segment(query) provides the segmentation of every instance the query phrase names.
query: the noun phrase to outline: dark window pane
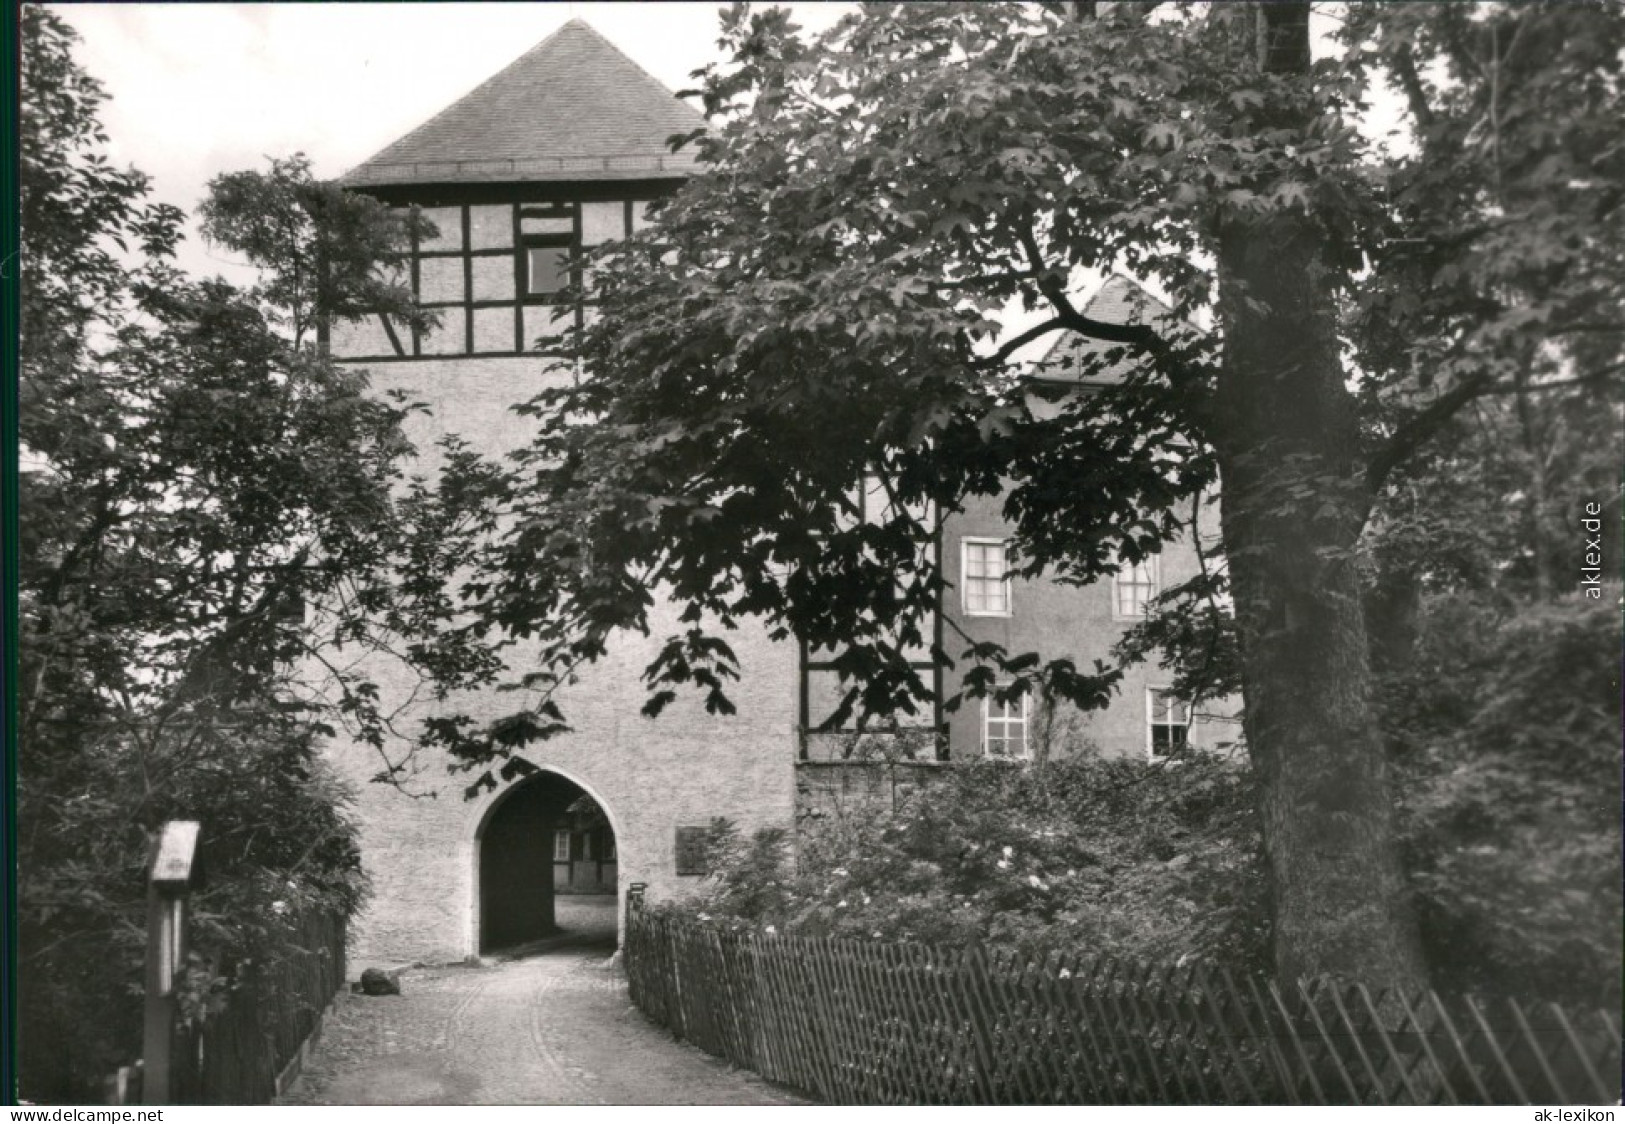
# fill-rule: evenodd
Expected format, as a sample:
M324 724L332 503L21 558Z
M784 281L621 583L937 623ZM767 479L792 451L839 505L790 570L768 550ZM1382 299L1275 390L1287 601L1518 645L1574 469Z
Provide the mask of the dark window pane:
M568 249L560 247L530 247L528 251L527 292L532 295L554 293L564 288L569 280L565 264L568 259Z
M1179 748L1187 744L1188 729L1183 726L1157 724L1152 726L1152 743L1154 752L1161 754L1171 749Z

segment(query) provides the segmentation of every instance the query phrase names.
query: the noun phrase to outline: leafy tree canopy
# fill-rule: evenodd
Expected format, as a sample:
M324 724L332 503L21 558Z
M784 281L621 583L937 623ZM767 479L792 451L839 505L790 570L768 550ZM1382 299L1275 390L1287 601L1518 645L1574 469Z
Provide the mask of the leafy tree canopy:
M707 169L666 206L649 236L593 262L594 323L567 345L593 377L533 402L542 433L514 475L480 480L523 516L472 592L488 623L523 628L550 621L543 669L562 670L596 654L610 631L647 625L645 587L662 583L689 609L695 630L672 638L650 676L655 685L697 680L724 710L730 650L699 625L760 615L780 632L836 648L876 714L921 704L925 688L900 655L941 593L941 577L917 551L930 517L973 496L1003 496L1025 573L1087 583L1183 532L1189 500L1217 480L1212 434L1235 426L1215 399L1224 338L1181 330L1213 309L1216 278L1207 256L1229 225L1274 213L1311 216L1328 243L1327 282L1337 290L1360 418L1359 522L1381 501L1383 485L1468 402L1530 382L1554 395L1617 394L1617 222L1622 154L1613 128L1620 22L1605 6L1353 6L1306 77L1258 73L1239 9L1183 6L1148 20L1141 5L1112 5L1091 21L1031 5L881 6L808 41L781 11L730 10L722 30L735 62L701 75L713 130L692 138ZM1071 285L1080 270L1132 272L1171 296L1173 316L1131 326L1088 319ZM1097 681L1061 664L963 644L941 653L1098 703ZM1381 145L1360 131L1366 109L1389 85L1408 96L1402 140ZM883 520L852 519L854 481L877 471L894 502ZM1069 334L1108 345L1057 349L1054 369L1036 371L1014 360L1020 345ZM1118 386L1061 399L1038 376L1095 377L1130 363ZM1308 485L1291 503L1306 514L1344 498ZM1042 318L1012 339L1002 316L1014 303Z
M369 396L364 373L335 366L305 341L319 300L331 297L335 316L367 304L415 317L408 294L388 284L384 268L407 247L408 218L313 183L301 158L216 180L205 214L208 234L265 271L265 283L251 292L181 274L170 261L183 215L147 199L145 177L107 164L96 114L103 93L72 59L72 31L44 6L22 8L22 312L19 437L29 460L20 482L18 814L24 1094L80 1102L95 1099L95 1081L137 1053L147 837L166 818L199 818L209 886L195 898L189 1015L220 998L233 963L275 955L297 910L318 907L347 917L366 891L343 787L317 760L316 742L341 720L381 749L389 720L353 658L421 639L435 624L433 554L413 553L399 461L410 452L399 425L410 404Z
M1219 679L1244 685L1283 972L1347 970L1374 982L1415 983L1421 954L1406 914L1368 661L1362 541L1402 472L1414 471L1472 402L1505 394L1618 397L1622 154L1616 128L1624 18L1609 4L1350 5L1317 47L1306 3L1251 5L874 5L809 39L779 10L729 9L721 29L732 62L699 75L712 127L693 136L703 167L644 237L594 258L585 292L596 315L559 345L589 376L531 402L539 437L512 465L455 464L448 500L507 511L466 590L478 632L540 637L541 653L524 678L542 701L483 730L454 717L432 723L428 737L477 765L567 727L550 692L620 629L647 630L656 587L684 606L684 630L666 638L648 673L651 713L690 683L720 712L737 669L726 631L748 616L831 653L851 687L840 717L917 711L930 694L906 653L923 645L945 581L921 544L968 498L1000 496L1022 573L1083 584L1185 532L1196 497L1219 487L1226 571L1182 590L1186 616L1155 636L1235 657ZM948 641L931 656L961 669L965 691L1041 692L1093 707L1110 699L1111 669L1080 670L1064 655ZM1158 287L1170 304L1126 325L1089 316L1075 284L1085 273L1123 272ZM1406 112L1395 139L1366 135L1369 106L1396 89ZM850 496L873 473L889 499L879 517L857 520ZM1048 370L1018 363L1023 346L1063 339ZM1003 323L1012 306L1036 318L1014 335Z

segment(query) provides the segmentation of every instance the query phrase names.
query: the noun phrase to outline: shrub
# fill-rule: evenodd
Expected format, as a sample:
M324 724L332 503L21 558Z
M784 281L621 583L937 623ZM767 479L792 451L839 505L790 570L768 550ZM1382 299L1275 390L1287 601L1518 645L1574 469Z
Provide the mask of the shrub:
M238 713L239 726L190 731L140 744L138 737L111 737L28 770L19 789L20 848L19 1067L22 1096L37 1102L93 1103L100 1099L99 1080L140 1053L146 931L144 876L151 834L167 819L202 817L199 857L204 883L189 900L188 961L177 986L184 1018L197 1021L222 1005L249 966L289 954L301 912L315 908L348 918L367 893L354 828L344 811L350 794L317 758L309 726L265 714Z
M1260 923L1262 884L1245 768L1231 762L1196 756L1174 768L1084 757L1024 768L993 762L957 766L892 812L833 816L805 823L793 855L783 832L765 832L743 842L728 824L713 830L715 870L710 892L694 907L719 923L765 927L792 933L954 943L980 940L1040 955L1060 948L1142 960L1216 959L1259 967L1267 949L1267 934Z
M1396 763L1403 840L1433 979L1446 986L1618 1005L1621 937L1619 613L1617 599L1529 605L1510 612L1464 597L1435 602L1425 615L1413 667L1386 682L1384 708Z
M1085 756L1022 767L996 761L957 765L889 811L870 806L805 822L793 849L782 831L743 840L725 823L715 834L717 874L698 908L718 923L817 935L954 943L983 941L1041 955L1054 948L1136 960L1220 962L1243 971L1268 968L1267 894L1248 771L1241 763L1196 756L1172 768ZM1413 664L1382 682L1382 710L1390 743L1402 844L1430 975L1440 989L1521 995L1557 1001L1618 1006L1621 938L1619 618L1616 603L1572 601L1509 610L1453 596L1426 606Z

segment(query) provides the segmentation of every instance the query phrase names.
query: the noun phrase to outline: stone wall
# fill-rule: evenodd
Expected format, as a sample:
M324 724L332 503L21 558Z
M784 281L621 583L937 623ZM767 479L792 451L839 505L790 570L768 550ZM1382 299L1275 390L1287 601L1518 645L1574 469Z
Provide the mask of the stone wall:
M894 811L903 805L914 793L931 784L951 765L945 763L923 762L847 761L807 760L798 763L795 772L795 812L798 823L808 820L862 815L871 811Z

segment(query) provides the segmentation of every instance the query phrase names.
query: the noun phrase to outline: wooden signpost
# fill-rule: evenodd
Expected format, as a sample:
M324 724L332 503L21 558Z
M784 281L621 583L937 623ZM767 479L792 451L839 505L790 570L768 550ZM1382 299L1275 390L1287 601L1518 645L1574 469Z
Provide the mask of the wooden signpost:
M171 1050L176 1001L173 987L185 956L185 902L197 876L196 850L201 825L195 821L169 821L164 824L154 848L148 875L148 922L143 1049L142 1101L150 1105L169 1104L171 1088Z

